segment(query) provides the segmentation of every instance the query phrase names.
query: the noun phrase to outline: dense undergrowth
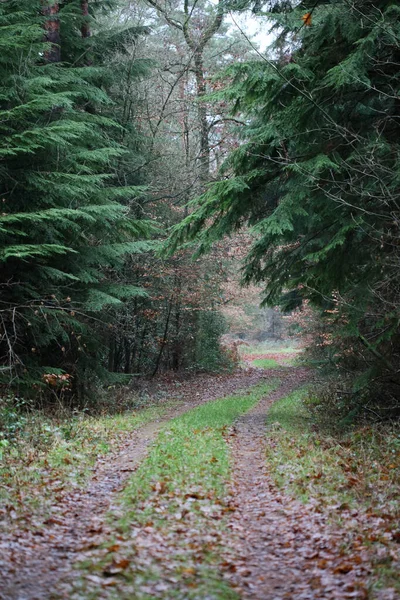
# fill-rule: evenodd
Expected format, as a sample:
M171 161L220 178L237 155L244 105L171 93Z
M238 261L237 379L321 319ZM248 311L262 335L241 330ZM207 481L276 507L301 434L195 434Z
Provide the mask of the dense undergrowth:
M276 483L288 493L312 505L319 511L328 511L333 521L345 524L349 537L343 541L343 553L348 557L350 568L352 559L359 560L361 550L368 549L374 556L374 569L371 586L371 598L377 588L393 586L400 594L397 569L398 563L398 544L400 540L399 518L400 514L399 487L400 483L400 423L371 424L367 422L345 428L321 416L317 418L314 410L315 398L311 392L303 388L276 402L270 410L267 428L267 460Z
M228 492L231 468L226 437L230 435L230 427L237 418L248 410L275 387L275 382L268 382L241 393L205 404L175 419L163 429L149 454L124 491L119 506L112 520L115 537L103 548L94 552L84 563L82 580L77 585L77 597L97 598L99 582L95 576L107 574L115 577L102 593L102 597L124 599L177 598L181 599L220 598L226 600L235 600L238 596L223 580L217 568L221 560L220 556L224 541L223 534L224 518L232 509L232 500ZM147 549L151 548L151 561Z

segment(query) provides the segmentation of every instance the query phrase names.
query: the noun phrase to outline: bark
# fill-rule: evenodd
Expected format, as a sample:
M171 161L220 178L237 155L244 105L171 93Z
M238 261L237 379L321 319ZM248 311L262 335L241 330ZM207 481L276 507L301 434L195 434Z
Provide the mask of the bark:
M204 51L208 43L217 32L221 26L223 20L224 12L223 4L221 0L218 2L216 15L211 23L203 32L198 41L192 36L190 29L190 13L188 0L184 1L184 10L186 18L182 26L182 30L186 43L193 54L194 70L196 81L198 104L198 114L200 134L199 175L200 185L203 186L209 181L210 159L209 128L207 117L207 107L201 100L207 94L204 65Z
M126 336L124 339L124 354L125 362L124 371L126 374L130 374L131 364L131 348L129 339Z
M50 49L45 52L45 62L54 63L60 62L61 58L60 22L59 19L59 3L57 2L51 3L45 2L42 8L42 14L47 18L44 24L45 34L45 40L51 43Z
M142 356L144 355L145 351L145 341L148 330L148 327L146 322L144 327L143 327L140 344L139 346L139 350L135 365L136 369L136 371L140 371L141 369Z
M87 0L82 0L81 3L81 9L82 15L84 19L83 23L81 27L81 34L83 38L87 38L91 35L89 19L89 1Z
M164 18L170 26L181 31L188 47L193 55L194 69L197 91L197 97L200 101L198 104L198 114L200 135L199 138L199 177L201 188L209 181L210 157L209 130L209 125L207 119L207 107L201 100L207 93L204 66L204 51L208 43L221 27L224 15L224 4L222 0L219 1L216 7L216 13L210 24L203 31L200 38L196 38L192 33L190 25L192 12L189 6L189 0L184 0L184 10L185 18L183 22L178 21L170 17L168 13L158 2L158 0L147 0L149 4L155 8Z
M116 344L114 339L112 338L110 341L109 345L108 364L108 370L111 372L115 371L115 350Z
M156 364L154 370L152 374L153 377L157 374L160 364L162 356L167 339L169 327L170 318L172 310L172 299L170 300L165 326L163 338L161 343L159 352L157 357Z
M174 371L178 371L180 367L181 361L182 342L180 338L180 333L181 311L181 305L179 300L176 305L175 320L175 341L173 350L172 355L172 368ZM178 298L181 287L181 278L179 278L178 287Z
M190 130L188 108L186 100L186 89L188 85L188 77L186 72L184 77L180 77L179 84L179 95L181 104L184 108L181 120L182 134L182 147L185 158L185 175L188 181L190 180L190 167L191 163L190 158ZM188 217L188 203L190 199L190 191L188 187L184 192L183 196L184 212L184 217Z
M194 67L197 88L198 108L197 106L200 135L200 149L198 163L199 161L199 175L200 183L203 187L209 180L210 162L209 128L208 124L207 115L207 108L204 102L201 101L207 92L204 72L203 57L203 48L197 50L194 55Z

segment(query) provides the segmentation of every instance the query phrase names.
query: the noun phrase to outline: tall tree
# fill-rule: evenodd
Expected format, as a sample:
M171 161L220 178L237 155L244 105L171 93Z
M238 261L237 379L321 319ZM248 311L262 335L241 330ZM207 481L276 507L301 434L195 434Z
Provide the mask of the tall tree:
M198 208L175 230L175 243L195 236L204 247L247 222L253 229L256 240L246 260L245 280L266 283L266 300L273 304L280 301L284 292L291 308L306 298L323 309L341 313L345 351L351 347L362 356L363 382L385 377L388 398L398 397L400 353L399 340L399 281L398 225L400 217L398 208L399 104L396 90L399 84L400 44L399 6L387 0L365 1L326 0L317 2L276 2L268 16L277 28L276 58L261 57L256 61L230 68L228 75L234 82L224 95L249 123L242 134L244 142L230 157L224 166L221 179L200 199Z
M89 20L89 1L87 0L82 0L81 3L81 8L83 19L84 19L81 28L82 38L86 38L90 37L91 34Z
M50 44L50 49L46 51L45 56L47 61L52 62L59 62L61 57L60 29L59 14L59 3L57 2L50 3L48 0L44 0L43 4L42 13L46 18L44 25L45 34L45 38Z
M199 154L198 158L200 183L203 185L208 182L210 171L210 158L209 125L206 104L203 100L207 92L205 60L204 55L207 46L222 25L224 14L224 2L220 0L215 6L210 4L204 7L204 2L195 2L191 4L188 0L184 0L183 6L178 4L173 7L166 3L162 4L156 0L147 0L165 20L169 27L181 32L186 43L189 53L188 68L192 68L195 78L196 87L199 136Z
M140 81L130 75L132 60L126 55L116 55L112 61L112 69L118 76L119 85L113 87L112 96L116 107L124 107L124 130L134 146L136 137L130 137L129 129L132 123L140 123L141 136L148 141L146 151L141 151L140 160L134 160L129 156L122 167L119 177L129 177L128 172L151 181L152 192L137 203L137 210L167 226L177 222L186 212L185 205L201 187L199 163L200 144L199 105L192 52L186 42L181 29L166 25L165 17L144 4L128 8L118 16L118 21L129 27L138 23L150 24L152 33L131 46L132 59L137 66L142 57L150 57L154 63L151 74ZM115 371L155 373L166 369L197 368L221 368L223 361L219 352L217 332L224 331L223 320L216 310L219 301L222 270L220 257L216 255L193 264L189 253L184 251L167 261L151 255L130 260L123 275L133 283L144 279L150 297L133 299L110 331L111 342L109 363ZM237 37L227 32L222 24L217 35L213 36L205 47L203 55L207 92L213 89L212 77L221 64L240 59L245 51ZM215 172L216 155L223 153L230 137L228 129L230 121L226 120L222 106L203 103L207 111L208 143L210 154L209 179ZM210 20L207 4L196 5L196 12L190 25L194 33L196 25L201 32ZM165 238L165 231L161 230L159 234Z
M23 383L42 385L44 374L68 372L80 386L89 378L87 367L101 365L101 345L94 335L98 321L107 307L122 305L122 298L144 293L140 287L116 284L107 273L123 266L125 254L148 249L148 243L139 240L149 234L149 225L133 217L130 205L142 192L140 188L115 181L116 166L126 150L117 140L118 124L109 117L110 98L104 90L109 72L94 62L89 66L81 51L83 34L88 35L88 19L94 20L95 13L86 14L87 4L77 0L43 5L26 0L11 1L0 4L0 34L2 51L0 58L0 140L2 213L0 217L1 303L1 356L2 374L15 385ZM96 38L93 34L93 58L97 57Z

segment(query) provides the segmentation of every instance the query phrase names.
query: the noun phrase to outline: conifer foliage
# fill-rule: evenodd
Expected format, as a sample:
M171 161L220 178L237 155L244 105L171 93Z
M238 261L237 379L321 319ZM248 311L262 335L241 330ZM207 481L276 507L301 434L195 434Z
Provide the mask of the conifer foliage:
M73 376L84 371L99 358L101 346L93 331L100 331L107 307L117 307L124 298L145 294L140 287L113 283L112 273L122 265L126 254L147 250L150 227L147 222L132 218L130 204L143 190L132 185L120 187L115 176L118 162L126 151L116 140L121 137L121 128L110 116L111 101L105 90L110 73L100 64L96 11L107 9L101 2L10 0L0 3L0 254L1 266L0 347L1 375L7 382L45 385L49 374Z
M331 360L342 362L349 353L358 360L357 369L363 373L354 389L359 398L376 381L383 401L382 377L386 383L385 397L391 407L398 396L400 355L399 268L399 123L400 9L397 3L387 0L365 1L323 0L315 2L274 2L268 17L273 22L277 37L273 60L265 57L230 69L228 74L233 83L223 94L247 122L242 144L225 163L220 179L201 198L197 208L174 232L174 244L196 237L203 248L245 223L253 228L255 242L246 260L245 281L265 281L267 302L293 308L307 298L323 310L325 317L336 323L335 335L341 338L341 352L331 351Z

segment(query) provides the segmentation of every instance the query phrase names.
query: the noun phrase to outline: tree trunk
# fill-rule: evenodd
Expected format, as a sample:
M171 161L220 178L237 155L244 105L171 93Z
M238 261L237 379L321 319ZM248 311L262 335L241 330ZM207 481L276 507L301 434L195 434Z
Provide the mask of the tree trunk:
M142 331L138 354L135 364L135 370L139 372L141 371L141 363L142 357L144 353L144 346L148 328L146 322L145 324Z
M59 19L59 2L50 3L46 0L41 12L47 18L44 24L45 34L45 40L51 43L50 49L45 52L45 60L49 63L55 63L60 62L61 58L60 22Z
M202 99L207 93L204 71L202 48L198 48L194 55L195 74L197 91L197 98L199 101L197 105L200 134L199 172L200 185L203 187L209 181L210 159L209 132L207 117L207 108Z
M160 350L157 357L156 364L154 370L152 374L153 377L157 374L162 356L167 339L167 338L169 327L170 318L172 310L172 299L170 300L168 311L165 326L163 338L161 343Z
M172 354L172 368L174 371L178 371L180 366L181 360L181 353L182 345L180 337L180 324L181 318L180 304L179 299L176 304L175 321L175 341ZM181 288L181 282L180 277L178 283L178 287L179 293Z
M115 371L115 346L116 346L114 337L112 338L109 343L108 365L108 369L111 373Z
M114 367L113 371L115 372L119 372L122 370L122 366L123 354L124 350L122 342L119 341L119 343L116 343L115 347L114 358Z
M124 339L124 346L125 362L124 371L126 374L130 374L131 362L131 348L129 339L126 336Z
M89 1L87 0L81 0L81 6L82 16L84 17L84 21L81 27L81 34L83 38L87 38L91 35L89 19Z

